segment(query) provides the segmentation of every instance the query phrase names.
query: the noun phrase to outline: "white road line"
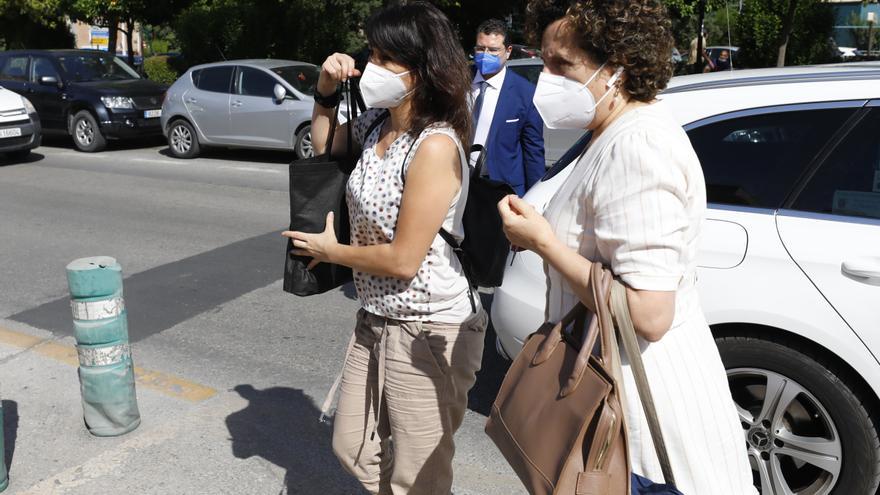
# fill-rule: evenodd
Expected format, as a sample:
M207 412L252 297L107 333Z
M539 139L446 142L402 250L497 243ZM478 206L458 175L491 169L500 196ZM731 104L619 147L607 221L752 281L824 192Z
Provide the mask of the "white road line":
M230 170L244 171L249 172L256 172L276 174L282 174L287 172L284 170L272 169L264 168L241 166L219 166L218 168Z

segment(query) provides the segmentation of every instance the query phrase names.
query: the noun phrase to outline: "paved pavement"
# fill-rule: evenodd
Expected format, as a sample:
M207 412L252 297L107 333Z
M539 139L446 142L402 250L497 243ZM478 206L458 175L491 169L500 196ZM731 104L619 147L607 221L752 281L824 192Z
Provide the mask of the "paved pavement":
M160 141L115 145L101 154L76 153L65 140L50 140L25 163L0 162L0 390L5 417L6 462L10 467L10 494L69 494L357 494L362 493L338 465L329 448L330 426L318 423L318 406L339 368L357 307L351 287L316 297L299 299L280 290L284 242L279 234L288 221L286 154L235 150L215 150L196 160L182 161L169 157ZM142 426L119 438L93 438L83 426L64 267L71 259L97 255L115 256L123 266ZM455 494L523 494L515 477L482 430L486 415L506 366L494 353L494 337L490 332L481 372L457 441Z

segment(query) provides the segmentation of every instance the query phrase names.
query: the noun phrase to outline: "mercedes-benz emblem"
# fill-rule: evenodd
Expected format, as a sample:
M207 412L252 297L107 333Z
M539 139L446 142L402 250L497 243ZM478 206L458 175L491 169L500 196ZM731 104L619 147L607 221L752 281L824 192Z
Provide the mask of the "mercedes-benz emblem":
M153 104L157 104L158 102L157 98L154 97L150 99L151 103Z
M755 447L759 449L766 449L770 444L770 436L766 431L762 430L753 430L749 435L749 440L751 444Z

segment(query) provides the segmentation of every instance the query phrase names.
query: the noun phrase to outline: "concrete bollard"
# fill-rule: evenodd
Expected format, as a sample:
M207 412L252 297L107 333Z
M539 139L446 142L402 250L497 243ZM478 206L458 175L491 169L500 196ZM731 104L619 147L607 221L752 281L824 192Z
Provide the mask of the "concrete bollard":
M66 267L77 348L84 420L89 432L97 436L118 436L133 430L141 423L137 403L133 368L128 337L127 320L123 296L121 267L113 257L100 256L75 260Z
M0 492L4 491L8 486L9 483L8 474L6 463L5 450L5 437L4 428L5 422L2 405L0 401Z

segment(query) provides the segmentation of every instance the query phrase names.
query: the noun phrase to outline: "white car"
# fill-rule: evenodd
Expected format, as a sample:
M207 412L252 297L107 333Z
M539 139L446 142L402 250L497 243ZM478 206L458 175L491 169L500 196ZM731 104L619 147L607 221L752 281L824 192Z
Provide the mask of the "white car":
M24 160L30 154L31 150L39 146L41 141L41 128L39 118L34 107L28 99L4 88L0 87L0 155L5 154L14 161Z
M740 416L756 481L764 494L875 494L880 478L880 283L880 66L866 63L717 73L675 78L661 98L689 135L703 165L709 203L699 256L698 285L703 308L719 347ZM503 285L496 289L491 314L500 353L515 357L525 340L543 322L546 284L541 260L530 251L510 255ZM571 171L568 166L588 139L582 139L524 198L542 210Z

